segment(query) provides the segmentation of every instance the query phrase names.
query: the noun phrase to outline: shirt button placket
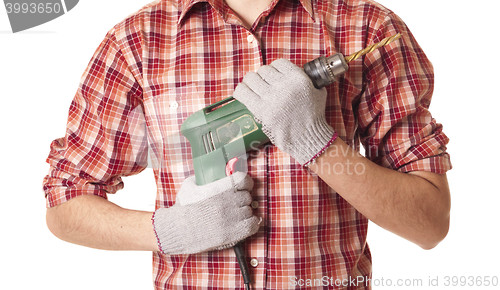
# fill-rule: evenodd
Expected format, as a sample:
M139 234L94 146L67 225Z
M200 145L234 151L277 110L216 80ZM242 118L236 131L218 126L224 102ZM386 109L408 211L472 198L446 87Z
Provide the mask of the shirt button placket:
M252 201L251 206L256 216L261 219L259 232L253 239L253 245L248 250L248 261L252 274L254 277L253 286L257 289L261 289L265 288L266 274L266 251L267 245L266 236L263 232L265 228L266 216L265 188L254 189L253 195L255 199ZM256 35L247 30L241 34L243 45L247 47L245 58L248 63L247 71L257 71L263 62L259 39ZM258 164L252 165L256 168L263 166L261 157L252 160Z
M253 50L255 50L255 52L259 57L258 56L259 61L254 63L252 71L257 71L257 70L262 64L262 59L260 49L260 44L256 36L249 31L247 31L247 35L246 39L249 46Z
M255 268L259 265L259 263L258 259L254 258L250 260L250 265Z
M250 43L252 43L256 40L253 34L248 34L247 38L247 42Z

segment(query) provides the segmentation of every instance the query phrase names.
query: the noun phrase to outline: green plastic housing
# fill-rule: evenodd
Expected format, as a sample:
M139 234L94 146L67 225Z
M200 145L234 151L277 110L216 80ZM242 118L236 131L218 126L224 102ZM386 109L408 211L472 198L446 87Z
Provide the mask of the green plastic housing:
M181 132L188 140L191 146L196 182L199 186L226 177L226 164L232 159L236 157L241 162L246 160L246 153L270 141L263 132L260 124L256 122L253 116L247 108L241 103L232 97L230 97L206 107L201 110L194 113L185 120L181 126ZM246 163L240 165L246 166Z

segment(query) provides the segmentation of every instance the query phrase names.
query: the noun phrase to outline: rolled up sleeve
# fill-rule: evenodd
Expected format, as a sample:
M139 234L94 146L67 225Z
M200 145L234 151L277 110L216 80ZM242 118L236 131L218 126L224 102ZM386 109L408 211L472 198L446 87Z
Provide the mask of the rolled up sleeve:
M123 187L122 176L127 176L139 173L147 166L147 142L142 97L142 89L130 68L123 53L120 49L114 34L110 31L97 49L83 75L78 89L70 106L65 137L54 140L50 146L50 152L46 161L50 164L50 169L43 181L43 189L45 193L47 207L52 207L63 203L75 197L83 195L95 195L107 198L107 194L114 193Z
M358 110L358 126L361 141L365 148L367 157L379 165L402 172L419 171L428 171L441 174L452 168L449 155L446 151L446 146L449 140L443 131L443 126L434 119L429 110L434 84L434 77L432 65L403 21L394 14L390 14L380 26L378 30L372 31L369 36L368 44L375 43L398 32L402 34L402 38L366 56L364 60L364 73L365 79L364 92L360 99Z

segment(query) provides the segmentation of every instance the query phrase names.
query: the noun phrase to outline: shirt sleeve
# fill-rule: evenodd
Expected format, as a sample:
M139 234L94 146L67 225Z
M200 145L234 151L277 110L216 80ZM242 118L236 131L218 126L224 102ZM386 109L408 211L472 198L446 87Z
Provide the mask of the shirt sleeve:
M446 145L450 139L443 133L443 126L435 121L429 110L434 84L433 67L407 27L397 15L390 14L378 28L369 33L368 44L376 43L399 32L403 35L400 39L367 55L364 60L364 92L361 97L357 112L359 135L366 152L367 157L379 165L402 172L419 171L428 171L441 174L452 168L449 155L446 151Z
M132 175L141 172L147 165L147 143L142 96L142 89L131 71L123 53L119 46L112 30L106 36L94 54L81 79L79 87L70 106L65 137L54 140L50 146L50 152L46 161L50 164L50 169L43 181L43 187L45 194L47 207L53 207L79 195L95 195L107 198L107 193L114 193L123 187L122 176Z

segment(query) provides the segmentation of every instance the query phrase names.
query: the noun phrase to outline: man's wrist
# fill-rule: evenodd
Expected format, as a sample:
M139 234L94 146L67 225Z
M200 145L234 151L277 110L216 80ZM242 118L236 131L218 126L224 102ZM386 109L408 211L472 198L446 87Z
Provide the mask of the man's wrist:
M334 132L333 136L330 139L318 153L314 155L311 159L304 164L303 165L304 167L308 167L312 164L322 155L323 155L326 150L337 140L338 136L337 132Z

